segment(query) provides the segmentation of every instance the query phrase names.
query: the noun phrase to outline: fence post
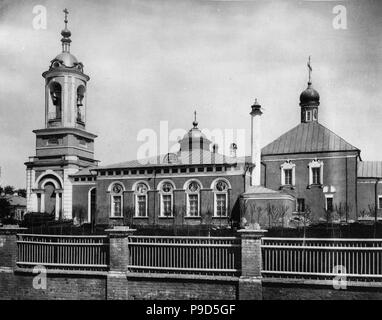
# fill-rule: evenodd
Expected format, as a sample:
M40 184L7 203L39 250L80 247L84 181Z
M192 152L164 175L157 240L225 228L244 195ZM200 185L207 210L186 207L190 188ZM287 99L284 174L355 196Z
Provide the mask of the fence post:
M128 282L126 273L128 269L127 267L129 263L129 237L137 230L124 226L115 226L114 228L105 230L108 234L109 238L109 271L107 277L107 300L113 300L117 299L128 300Z
M12 268L13 270L16 268L17 254L17 234L24 232L25 228L21 228L17 225L5 225L0 228L0 261L1 263L0 268Z
M239 279L239 293L238 300L262 300L262 278L261 274L262 266L261 239L267 231L265 230L242 229L238 231L241 237L241 275Z

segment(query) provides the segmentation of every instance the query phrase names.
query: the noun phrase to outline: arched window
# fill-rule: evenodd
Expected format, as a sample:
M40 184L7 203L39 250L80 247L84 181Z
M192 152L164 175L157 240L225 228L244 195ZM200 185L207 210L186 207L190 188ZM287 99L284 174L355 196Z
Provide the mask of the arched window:
M148 187L145 183L141 182L143 183L138 183L135 188L135 216L138 217L146 217L148 216L147 211L147 197Z
M215 183L213 190L214 194L214 216L217 217L227 217L228 211L228 189L229 187L227 183L223 180L217 180Z
M123 186L119 183L114 183L111 189L111 216L114 217L121 217L123 216L122 211L123 213Z
M201 187L199 183L196 181L192 181L187 184L186 190L187 200L187 216L194 217L199 217L200 215L200 191Z
M61 119L61 115L62 97L62 92L61 85L57 82L53 82L49 85L49 89L52 103L52 109L51 107L49 111L48 118L50 120L54 120Z
M77 89L77 122L81 122L84 123L85 121L84 108L83 106L86 88L82 85L79 85Z
M174 187L172 183L166 181L161 184L160 189L160 216L163 217L173 217L173 193Z

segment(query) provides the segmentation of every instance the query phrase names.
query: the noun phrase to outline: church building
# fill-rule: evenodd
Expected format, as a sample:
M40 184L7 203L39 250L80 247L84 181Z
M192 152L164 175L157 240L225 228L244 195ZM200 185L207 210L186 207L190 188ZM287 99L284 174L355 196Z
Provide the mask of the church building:
M271 208L286 226L293 215L309 210L313 221L323 220L326 213L341 209L347 222L356 220L360 212L374 203L376 210L382 209L382 188L378 184L382 179L382 167L380 163L362 162L359 150L324 126L319 121L320 95L312 86L310 61L308 87L300 94L300 105L296 107L296 117L300 109L300 123L261 149L261 126L263 109L257 100L249 109L251 124L251 155L244 157L236 157L236 144L232 143L229 157L218 152L218 147L211 142L199 128L196 116L191 128L179 142L179 151L145 159L140 159L102 166L94 158L94 140L96 136L86 130L87 94L87 83L90 77L84 73L84 67L70 51L71 33L67 27L67 10L65 10L65 29L61 32L62 52L51 61L49 69L42 74L45 80L45 127L34 131L36 135L36 154L26 162L27 184L27 211L54 213L57 219L77 219L80 214L83 221L104 225L130 223L135 225L212 224L226 225L243 221L253 221L254 217L262 224L269 223L266 214Z

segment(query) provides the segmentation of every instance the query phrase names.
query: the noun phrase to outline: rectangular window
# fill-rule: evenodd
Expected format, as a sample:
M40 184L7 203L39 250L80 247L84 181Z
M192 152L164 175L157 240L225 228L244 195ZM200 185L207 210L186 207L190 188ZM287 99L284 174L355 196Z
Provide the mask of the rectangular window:
M379 195L378 198L378 209L382 209L382 195Z
M113 196L113 216L119 217L122 216L121 204L121 196Z
M146 215L146 196L144 195L140 195L137 200L138 204L138 216L141 217L145 217Z
M227 203L226 198L227 200L226 194L217 194L216 197L216 215L220 217L225 217L226 215L226 209Z
M292 169L284 169L285 180L284 183L286 185L292 185Z
M314 167L316 168L312 168L312 183L315 184L319 184L321 183L320 174L320 168L318 167Z
M300 212L304 212L305 210L305 199L301 198L297 199L297 211Z
M311 119L311 111L307 111L306 114L306 121L310 121Z
M189 195L189 216L199 216L198 199L198 195Z
M172 216L172 199L171 195L163 195L163 216L167 217Z
M330 212L333 212L333 198L331 197L327 197L326 200L326 210Z

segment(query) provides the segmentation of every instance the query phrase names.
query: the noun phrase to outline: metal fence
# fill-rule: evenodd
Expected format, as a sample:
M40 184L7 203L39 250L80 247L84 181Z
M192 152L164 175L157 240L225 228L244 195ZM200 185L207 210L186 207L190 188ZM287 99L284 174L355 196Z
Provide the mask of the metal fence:
M129 241L130 263L128 269L132 272L189 274L229 276L235 276L239 274L240 270L240 239L233 237L191 237L139 236L130 236Z
M109 259L109 245L107 236L66 236L46 235L24 234L18 234L17 247L18 253L17 266L24 268L32 268L40 264L49 269L76 270L101 271L108 269Z
M311 238L307 239L297 238L262 238L262 247L263 267L262 274L264 278L320 279L327 280L339 275L344 276L350 281L371 282L382 282L382 239L321 239Z

